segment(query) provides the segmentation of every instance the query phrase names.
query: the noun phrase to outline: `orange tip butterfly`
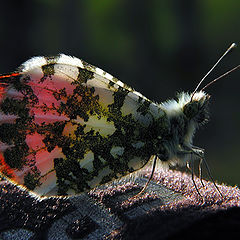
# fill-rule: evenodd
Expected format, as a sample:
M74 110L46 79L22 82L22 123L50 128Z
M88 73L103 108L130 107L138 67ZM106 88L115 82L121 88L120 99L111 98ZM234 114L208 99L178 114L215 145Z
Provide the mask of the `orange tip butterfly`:
M34 57L24 63L13 73L0 76L0 173L15 184L23 186L41 196L66 195L73 195L90 190L99 185L110 182L143 168L154 155L153 173L157 159L170 165L187 165L193 156L202 159L205 151L193 145L193 137L197 128L208 121L208 111L209 95L198 89L204 79L221 59L214 66L201 81L193 93L183 92L177 95L177 100L171 100L158 104L151 101L108 73L77 58L61 54L55 57ZM233 44L227 51L234 48Z

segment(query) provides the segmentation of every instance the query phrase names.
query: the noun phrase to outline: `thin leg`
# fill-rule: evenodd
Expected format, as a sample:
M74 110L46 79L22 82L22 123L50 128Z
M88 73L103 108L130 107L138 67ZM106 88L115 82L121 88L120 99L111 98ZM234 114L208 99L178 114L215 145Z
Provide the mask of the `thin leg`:
M209 167L205 159L203 157L203 161L205 165L209 176L212 182L219 193L222 198L223 198L223 196L216 184L213 178Z
M199 162L199 178L201 182L203 188L204 186L204 184L202 180L202 170L201 165L202 167L202 160L203 162L202 157Z
M197 192L200 197L202 198L202 196L199 191L197 187L196 183L194 179L194 172L191 168L189 164L189 162L187 162L187 165L186 165L189 170L191 173L192 177L192 181ZM193 160L192 163L193 165Z
M147 182L141 191L135 196L134 197L134 198L139 196L140 195L145 191L153 176L155 170L156 164L157 156L155 156L153 161L153 165L151 174Z

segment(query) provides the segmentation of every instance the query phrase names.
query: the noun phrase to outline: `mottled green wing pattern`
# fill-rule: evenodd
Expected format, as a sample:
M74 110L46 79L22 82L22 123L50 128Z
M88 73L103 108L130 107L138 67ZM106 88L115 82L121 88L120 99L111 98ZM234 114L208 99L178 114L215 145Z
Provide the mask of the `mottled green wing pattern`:
M157 153L156 142L157 136L165 135L163 124L167 124L165 113L156 105L137 92L127 86L107 73L98 68L92 66L79 59L63 55L51 58L39 57L32 58L23 64L16 73L0 76L0 170L2 174L16 183L40 195L63 195L80 193L133 172L143 167L148 161L151 156Z

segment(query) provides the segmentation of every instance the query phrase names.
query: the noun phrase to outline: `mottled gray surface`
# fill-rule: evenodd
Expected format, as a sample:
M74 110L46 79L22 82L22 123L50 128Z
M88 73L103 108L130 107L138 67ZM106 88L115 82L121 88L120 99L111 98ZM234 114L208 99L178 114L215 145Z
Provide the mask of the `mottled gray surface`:
M204 199L200 198L193 186L190 176L179 172L170 171L166 172L159 170L154 174L154 180L150 182L146 192L137 198L133 198L141 189L148 179L143 176L137 177L134 182L126 178L106 186L102 186L88 193L84 193L75 197L65 198L59 198L39 199L5 181L1 181L0 202L1 206L0 213L0 239L6 240L7 239L48 239L52 240L61 239L72 239L76 238L83 239L166 239L177 236L181 239L181 236L191 236L191 228L197 231L201 224L208 222L213 218L212 222L217 223L220 218L219 215L224 214L224 217L218 225L224 224L226 232L226 225L234 218L230 217L239 211L240 189L219 185L219 187L225 198L221 198L216 190L211 183L204 181L205 187L202 188L199 181L196 182ZM209 229L206 226L200 230L200 234ZM150 174L150 171L145 171L146 175ZM238 220L234 219L235 223L239 224ZM216 224L211 229L216 230Z

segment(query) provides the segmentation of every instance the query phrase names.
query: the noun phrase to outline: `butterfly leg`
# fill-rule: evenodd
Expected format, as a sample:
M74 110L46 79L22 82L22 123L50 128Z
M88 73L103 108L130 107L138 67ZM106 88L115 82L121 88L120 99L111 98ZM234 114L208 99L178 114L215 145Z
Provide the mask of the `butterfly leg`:
M202 180L202 160L203 162L202 157L199 161L199 167L198 165L199 171L199 178L201 182L203 188L204 186L204 184Z
M213 183L214 187L216 188L222 198L223 196L216 184L213 178L209 167L206 160L205 159L203 155L203 151L199 148L195 147L193 148L192 149L192 154L194 154L200 158L203 162L206 167L208 174L210 178ZM196 186L195 182L193 182L194 184ZM192 173L193 175L193 171L191 171ZM195 186L196 189L197 191L197 189ZM189 163L188 164L189 166ZM201 166L201 163L200 164Z
M187 162L186 166L191 173L192 179L193 184L199 196L202 198L202 196L199 191L196 184L194 177L194 173L193 169L195 168L192 169L189 164L189 162ZM193 160L192 163L193 165Z
M133 197L131 198L136 198L140 196L146 189L152 178L155 170L157 158L157 155L155 155L153 162L152 171L150 176L147 182L141 191Z
M203 157L203 162L205 165L209 176L214 186L217 190L222 198L223 198L223 196L221 192L217 186L213 178L209 167L205 159Z

